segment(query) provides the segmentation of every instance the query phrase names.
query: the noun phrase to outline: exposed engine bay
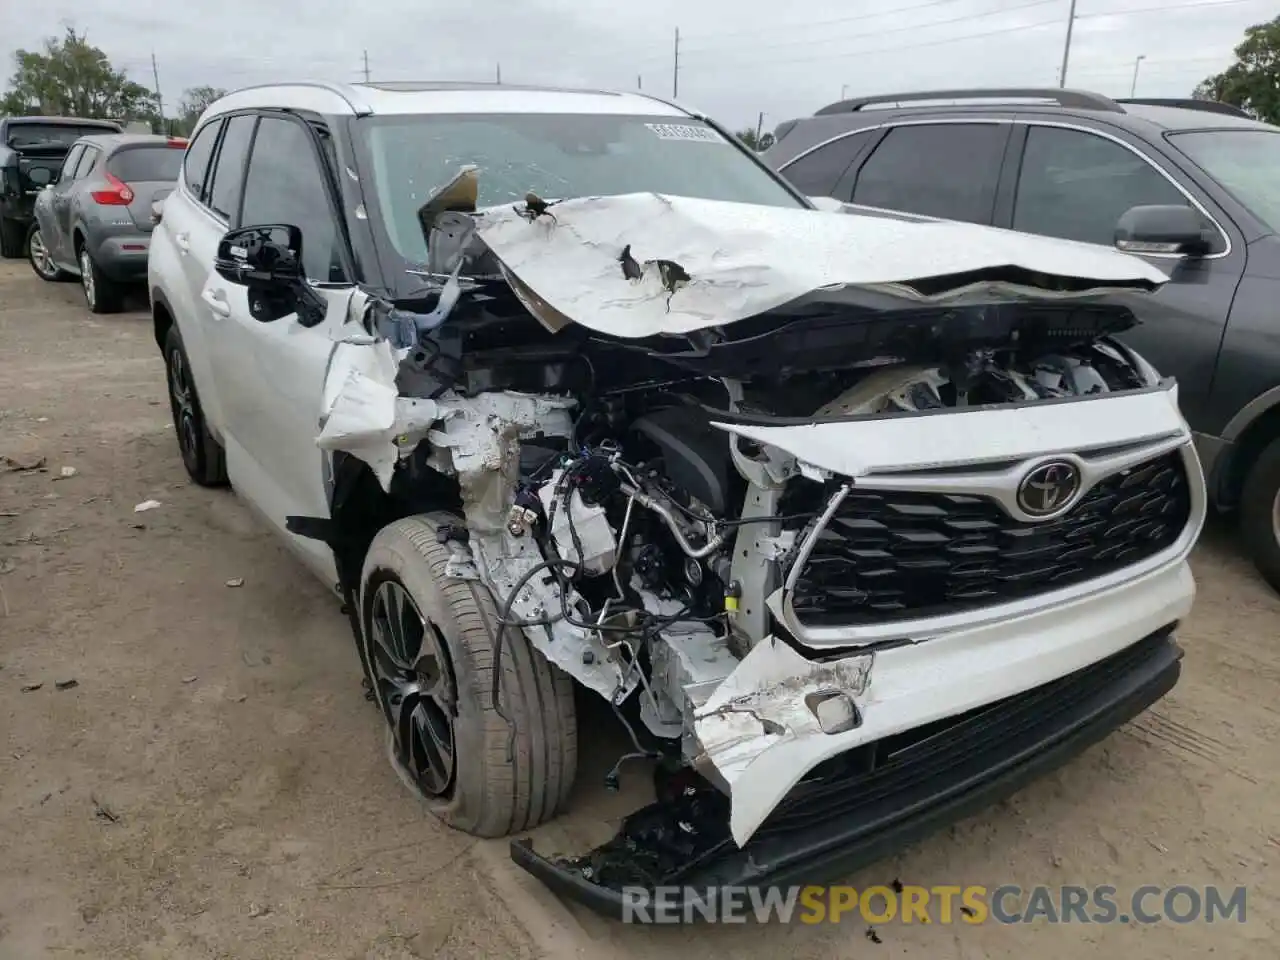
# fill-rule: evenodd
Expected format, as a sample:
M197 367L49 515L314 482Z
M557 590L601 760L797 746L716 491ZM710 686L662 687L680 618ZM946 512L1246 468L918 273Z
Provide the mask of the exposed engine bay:
M484 215L435 210L422 300L393 304L370 297L352 306L368 336L347 337L335 359L320 446L364 458L388 490L428 473L456 480L466 528L452 531L450 576L483 582L500 609L495 662L505 644L526 643L612 705L635 746L609 774L615 784L628 758L654 758L680 773L658 816L696 852L699 816L715 820L715 842L745 843L770 811L738 808L735 780L764 742L845 733L861 723L856 697L872 682L877 643L813 646L792 629L806 602L886 621L936 602L950 612L1002 599L1010 589L987 568L930 570L927 554L885 559L887 587L821 580L821 565L860 561L864 574L893 550L880 540L937 537L927 525L898 532L872 512L856 513L859 479L829 458L799 455L791 442L827 425L907 421L974 410L1024 409L1127 394L1138 400L1158 387L1155 371L1112 337L1137 322L1128 309L1099 301L1096 287L1147 289L1158 283L1138 260L1131 277L1055 278L1001 261L986 276L968 266L950 280L930 274L903 294L900 281L811 288L729 323L673 321L670 329L651 331L702 276L688 258L645 258L638 244L611 247L601 255L617 276L591 285L605 312L648 283L645 325L611 332L573 309L574 297L531 282L502 239L522 229L532 240L574 232L573 205L528 202L486 232ZM979 531L1017 518L958 515L942 519L959 550L990 550ZM1099 545L1098 556L1054 569L1055 583L1097 574L1110 547ZM928 516L936 504L904 500L865 509ZM1127 426L1096 442L1120 457L1135 438ZM1010 430L1010 443L1045 443L1043 453L1059 448L1028 427ZM502 671L493 671L492 702L502 711ZM917 569L929 591L900 587ZM1152 530L1153 550L1172 541L1168 530ZM957 583L989 578L966 594ZM601 868L598 850L582 874ZM761 697L786 705L761 711Z

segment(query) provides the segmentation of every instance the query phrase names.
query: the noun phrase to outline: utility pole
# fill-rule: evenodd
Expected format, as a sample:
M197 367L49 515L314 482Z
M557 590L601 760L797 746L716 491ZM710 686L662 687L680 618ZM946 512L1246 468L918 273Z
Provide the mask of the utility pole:
M155 55L153 50L151 57L151 61L153 69L153 76L157 101L157 109L160 117L161 133L167 135L168 128L164 113L163 102L158 75L158 67Z
M755 135L755 139L756 149L759 150L760 139L762 134L763 120L765 115L763 111L758 114L758 120Z
M842 84L841 91L840 100L842 101L846 99L848 86L847 84Z
M643 90L642 79L642 75L638 74L637 77L637 90Z
M368 54L367 49L363 51L363 71L365 84L366 83L370 82L370 71Z
M1076 17L1076 0L1070 0L1069 13L1059 79L1060 88L1066 88L1067 71L1074 21Z
M496 84L502 85L501 66L499 61L496 65L496 70L495 74L496 80Z
M1131 84L1130 97L1133 98L1136 94L1136 89L1140 67L1140 63L1145 59L1145 55L1138 55L1135 60L1132 80Z
M678 97L679 68L680 40L679 29L675 27L674 44L674 54L672 86L672 95L673 99Z

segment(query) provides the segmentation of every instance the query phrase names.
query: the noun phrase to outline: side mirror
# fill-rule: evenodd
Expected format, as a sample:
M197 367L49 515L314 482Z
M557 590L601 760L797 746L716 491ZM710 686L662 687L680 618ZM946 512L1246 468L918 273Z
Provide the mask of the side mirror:
M1115 246L1122 251L1139 254L1184 254L1190 256L1203 256L1211 250L1212 236L1201 215L1189 205L1142 205L1130 208L1119 218L1114 235Z
M229 231L219 242L213 267L219 276L230 283L247 287L250 313L259 322L270 322L296 312L301 326L314 326L323 320L326 312L326 302L306 281L301 261L302 233L298 226L277 224L247 227Z
M49 185L53 179L53 171L45 167L30 167L27 172L27 177L29 181L38 187L43 187Z

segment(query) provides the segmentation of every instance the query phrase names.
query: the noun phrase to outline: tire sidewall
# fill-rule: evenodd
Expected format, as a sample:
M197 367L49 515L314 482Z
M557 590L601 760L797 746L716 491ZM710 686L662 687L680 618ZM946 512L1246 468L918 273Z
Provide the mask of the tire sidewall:
M35 274L41 279L50 282L58 280L61 272L55 265L50 273L44 273L37 267L31 244L31 238L39 233L46 250L48 250L47 244L44 244L43 232L37 221L33 222L27 233L24 246L27 258Z
M455 689L456 705L453 721L455 756L454 788L448 797L432 798L418 792L422 800L436 816L464 830L466 811L480 806L473 802L485 790L485 774L482 761L487 719L479 707L481 697L488 697L488 691L480 691L469 648L461 640L462 628L427 559L415 550L392 524L376 536L365 559L360 586L360 658L388 733L386 709L371 671L372 615L374 594L378 585L388 580L396 581L408 592L426 618L438 628L444 640Z
M1280 491L1280 439L1276 439L1264 448L1248 473L1242 492L1240 506L1241 533L1256 567L1273 589L1280 593L1280 542L1277 538L1272 517L1273 504Z
M208 469L205 445L202 441L205 431L203 415L191 370L189 359L176 324L173 324L166 335L164 352L165 380L176 441L179 446L180 457L189 476L195 483L203 483ZM181 435L180 412L173 397L171 357L175 352L179 354L188 379L188 388L190 392L196 442L191 454L192 460L188 460L187 454L183 449Z

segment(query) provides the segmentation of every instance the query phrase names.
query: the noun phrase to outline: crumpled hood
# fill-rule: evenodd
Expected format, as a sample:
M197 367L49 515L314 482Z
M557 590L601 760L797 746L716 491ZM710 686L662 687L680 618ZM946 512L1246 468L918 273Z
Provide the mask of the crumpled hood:
M1093 297L1115 288L1153 290L1168 280L1165 274L1137 257L1095 246L955 222L921 222L883 217L735 203L645 193L569 200L552 204L544 214L531 220L524 204L490 207L477 214L477 235L518 282L535 313L546 313L543 305L596 332L630 338L686 333L766 313L817 289L864 288L870 295L868 305L884 306L886 298L906 304L962 304L1031 297Z

